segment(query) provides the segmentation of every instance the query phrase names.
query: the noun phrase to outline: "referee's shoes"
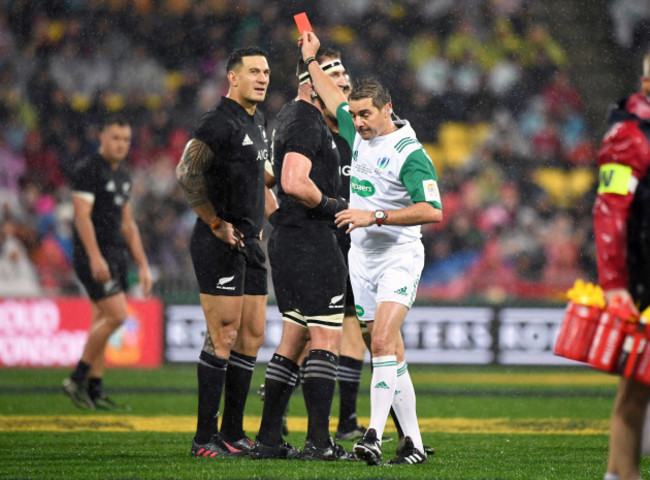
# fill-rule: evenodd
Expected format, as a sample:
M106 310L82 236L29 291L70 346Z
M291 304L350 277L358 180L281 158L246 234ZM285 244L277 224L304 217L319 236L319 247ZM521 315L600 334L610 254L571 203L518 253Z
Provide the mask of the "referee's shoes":
M406 465L413 464L428 463L427 455L415 447L410 437L404 437L404 446L395 458L387 462L387 465L397 465L402 464Z

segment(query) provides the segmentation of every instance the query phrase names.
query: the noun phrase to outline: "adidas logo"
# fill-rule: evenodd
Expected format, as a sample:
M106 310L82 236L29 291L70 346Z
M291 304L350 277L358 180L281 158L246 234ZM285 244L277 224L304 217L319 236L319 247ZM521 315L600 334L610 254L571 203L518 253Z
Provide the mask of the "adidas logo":
M406 296L407 294L407 288L406 286L394 291L395 294Z
M390 387L383 381L382 381L378 383L372 388L379 389L390 389Z
M246 134L243 140L242 145L243 146L253 145L253 142L250 137Z

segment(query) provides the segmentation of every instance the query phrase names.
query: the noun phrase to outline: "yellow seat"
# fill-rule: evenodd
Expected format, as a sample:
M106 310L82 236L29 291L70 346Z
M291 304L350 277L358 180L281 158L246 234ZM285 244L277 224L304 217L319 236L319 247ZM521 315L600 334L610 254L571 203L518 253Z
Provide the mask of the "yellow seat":
M538 168L534 174L534 180L539 185L548 193L553 203L558 206L563 207L569 207L579 198L590 190L593 186L596 179L595 173L592 169L586 168L578 168L567 172L557 168Z
M450 167L458 167L463 165L471 156L473 150L472 133L470 129L466 124L453 122L449 122L442 125L439 131L439 144L443 151L445 156L446 162Z
M570 180L570 190L574 200L579 198L590 190L594 185L596 181L596 174L594 170L590 168L577 168L571 171Z
M567 198L567 182L565 172L557 168L539 168L534 173L533 177L536 183L544 189L548 194L553 204L560 206L567 206L568 202Z

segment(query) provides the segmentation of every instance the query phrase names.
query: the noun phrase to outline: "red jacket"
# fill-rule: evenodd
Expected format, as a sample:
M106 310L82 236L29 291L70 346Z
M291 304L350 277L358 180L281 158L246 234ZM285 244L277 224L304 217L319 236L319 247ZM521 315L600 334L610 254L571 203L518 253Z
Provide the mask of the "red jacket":
M630 226L640 214L639 208L632 206L638 204L640 193L650 165L650 122L638 117L634 113L641 115L646 119L650 119L650 103L644 95L636 94L618 104L617 108L612 110L608 119L610 127L601 144L597 158L600 171L598 193L593 209L595 242L596 240L599 283L603 289L627 288L635 298L633 286L630 282L630 262L635 263L638 259L632 255L637 248L639 238L629 238ZM648 272L650 264L634 265ZM650 278L646 283L650 286Z

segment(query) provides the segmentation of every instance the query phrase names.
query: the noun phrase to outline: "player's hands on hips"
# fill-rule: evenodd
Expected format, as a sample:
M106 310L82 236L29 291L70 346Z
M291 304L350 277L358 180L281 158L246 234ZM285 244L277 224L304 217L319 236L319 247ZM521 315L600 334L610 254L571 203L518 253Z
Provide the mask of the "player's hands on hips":
M150 269L148 265L144 265L139 268L139 281L142 295L146 297L151 293L152 285L152 277Z
M240 232L230 223L222 220L219 225L216 229L212 229L213 234L218 238L225 243L229 244L233 249L240 249L244 247L243 238L243 234Z
M639 314L638 310L632 297L628 290L623 288L618 289L613 289L607 290L603 292L606 303L609 304L616 296L620 297L623 304L629 304L634 314Z
M301 49L303 61L311 57L315 57L317 53L320 46L320 41L313 32L305 31L301 36L298 41L298 45Z
M349 233L353 230L360 227L367 227L375 224L374 212L354 209L348 209L338 212L335 216L335 222L338 228L343 228L348 225L346 233Z
M111 279L111 275L110 270L106 261L103 256L99 255L98 256L90 258L90 266L92 275L95 281L99 283L105 283Z

